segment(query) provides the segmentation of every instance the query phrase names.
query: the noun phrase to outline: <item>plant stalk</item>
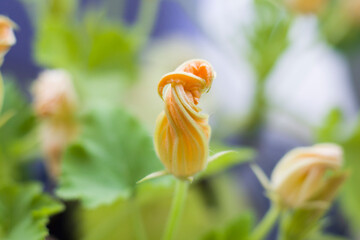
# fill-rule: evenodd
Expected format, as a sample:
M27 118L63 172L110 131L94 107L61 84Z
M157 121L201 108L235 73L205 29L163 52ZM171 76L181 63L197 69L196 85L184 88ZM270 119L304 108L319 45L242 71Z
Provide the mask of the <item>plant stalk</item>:
M163 240L172 240L174 237L174 235L178 226L184 206L189 186L189 182L184 180L178 180L177 179L175 192L170 213L165 231L164 230Z
M252 233L250 239L253 240L263 240L268 234L273 227L277 220L280 213L280 209L278 206L274 205L272 205L264 217Z

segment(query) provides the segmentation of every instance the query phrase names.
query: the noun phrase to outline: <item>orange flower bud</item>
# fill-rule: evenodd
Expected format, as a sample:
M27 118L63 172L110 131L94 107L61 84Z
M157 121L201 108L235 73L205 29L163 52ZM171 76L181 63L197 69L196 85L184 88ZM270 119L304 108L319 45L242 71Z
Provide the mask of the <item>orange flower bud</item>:
M209 141L211 129L208 123L208 115L200 113L201 109L197 105L202 94L210 89L215 74L210 64L203 60L190 60L179 66L175 71L163 76L158 85L158 91L165 103L165 110L159 116L157 120L154 141L156 151L160 159L165 166L168 172L179 178L187 178L194 175L206 167L209 148Z
M0 15L0 65L2 64L5 54L9 51L10 47L14 45L16 43L16 39L13 30L16 26L17 25L8 18L2 15Z
M317 13L323 8L327 1L328 0L285 0L285 3L288 7L296 12L302 13L304 14Z
M273 171L270 184L270 193L281 205L292 208L297 208L305 205L311 201L316 194L328 184L326 175L329 170L340 170L343 163L343 155L342 148L335 144L319 144L312 147L297 148L291 151L281 159Z

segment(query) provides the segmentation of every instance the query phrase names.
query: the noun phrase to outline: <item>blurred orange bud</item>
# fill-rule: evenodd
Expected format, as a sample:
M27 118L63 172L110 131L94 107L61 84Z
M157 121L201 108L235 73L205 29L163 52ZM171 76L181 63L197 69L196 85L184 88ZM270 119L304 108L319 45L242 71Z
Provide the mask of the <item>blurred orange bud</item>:
M63 70L46 70L40 74L38 78L35 82L33 86L34 106L36 114L41 118L66 119L68 115L72 115L72 113L76 107L76 96L73 84L69 73Z
M77 130L77 124L75 118L76 108L77 104L76 95L70 74L63 70L46 70L40 74L33 86L34 107L36 115L41 119L40 132L40 138L45 158L46 166L51 177L55 180L58 178L61 171L61 160L62 154L67 144L76 136Z
M285 4L292 10L299 13L305 14L318 13L324 7L328 0L285 0Z
M1 15L0 16L0 65L2 64L3 60L4 57L9 50L11 46L13 46L16 42L16 40L13 29L16 28L16 24L9 19L8 17Z
M343 164L343 152L341 147L335 144L329 144L320 144L309 147L298 148L291 151L281 159L273 171L270 184L270 193L280 205L291 208L296 208L304 206L310 203L319 192L320 190L327 189L331 190L328 185L331 183L330 179L327 175L330 170L335 171L340 171ZM317 199L317 201L322 201L327 202L329 198L324 199ZM342 182L344 178L338 178ZM321 193L325 196L327 193Z
M158 91L165 103L165 110L159 116L157 120L154 141L156 151L160 159L165 166L168 172L179 178L187 178L191 177L202 170L206 167L209 149L209 141L211 129L208 123L208 115L200 113L201 109L197 105L202 94L210 89L215 74L211 65L207 62L203 60L190 60L179 66L175 71L163 76L158 85Z
M350 18L351 21L353 21L358 24L360 23L360 0L347 0L342 3L344 3L344 7L346 16Z

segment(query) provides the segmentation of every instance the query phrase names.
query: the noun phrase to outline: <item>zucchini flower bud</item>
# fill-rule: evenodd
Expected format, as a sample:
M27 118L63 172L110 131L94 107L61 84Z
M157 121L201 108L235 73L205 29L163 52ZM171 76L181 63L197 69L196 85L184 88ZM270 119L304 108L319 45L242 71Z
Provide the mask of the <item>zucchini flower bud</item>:
M75 120L75 113L77 105L76 93L75 92L70 75L64 70L45 70L35 82L33 86L34 106L35 112L41 121L40 130L40 138L45 158L46 167L52 178L56 180L60 173L61 165L61 159L63 151L68 143L76 136L77 128L77 124Z
M360 0L345 0L343 3L343 7L345 11L346 16L354 23L358 25L360 24Z
M41 118L45 118L54 120L56 119L60 119L62 120L68 118L75 111L76 105L76 96L70 75L66 71L62 70L46 70L40 74L33 87L34 102L34 106L36 114Z
M304 14L318 13L325 5L327 1L328 0L285 0L285 3L288 7L296 12Z
M8 18L2 15L0 15L0 65L2 64L4 57L9 50L11 46L12 46L16 43L16 39L13 30L16 26L17 25Z
M208 115L200 113L201 109L197 105L202 94L209 91L215 74L211 65L207 62L203 60L191 60L182 64L174 71L163 76L158 85L158 92L165 103L165 109L158 117L156 124L154 143L157 154L168 172L179 178L187 178L191 177L205 168L207 163L209 148L209 141L211 129L208 123Z
M310 204L314 197L318 195L320 190L325 188L330 182L329 171L340 171L343 164L343 155L342 148L335 144L319 144L311 147L303 147L292 150L281 159L273 171L271 177L269 193L272 198L282 206L290 208L298 208ZM326 203L328 198L324 199L316 199L316 201Z

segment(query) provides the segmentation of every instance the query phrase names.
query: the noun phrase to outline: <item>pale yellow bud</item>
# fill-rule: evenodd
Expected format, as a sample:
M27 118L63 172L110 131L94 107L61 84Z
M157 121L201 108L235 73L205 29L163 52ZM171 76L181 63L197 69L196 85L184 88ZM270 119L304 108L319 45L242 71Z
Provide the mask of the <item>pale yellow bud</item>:
M317 13L324 8L324 7L328 0L285 0L285 4L292 10L296 12L304 14Z
M270 194L280 205L291 208L296 208L305 206L320 192L318 191L328 184L328 179L326 175L331 170L336 171L341 169L343 162L343 155L342 148L335 144L319 144L312 147L303 147L292 150L281 159L275 168L272 174L270 184Z
M62 154L67 144L76 136L77 130L77 124L75 120L76 106L76 94L72 82L71 77L65 70L47 70L40 74L39 78L35 82L33 87L34 105L35 112L41 120L40 131L40 137L48 171L53 179L56 180L60 174L61 166L61 160Z
M33 87L34 105L35 111L38 116L42 118L66 118L74 112L76 107L76 96L72 82L71 77L66 71L62 70L46 70L40 74L38 78L35 82Z
M168 172L179 178L186 178L191 177L206 167L209 149L209 141L211 129L208 123L208 115L200 113L201 109L197 105L202 94L210 89L215 74L210 64L203 60L190 60L178 67L175 71L163 76L158 86L158 91L165 103L165 111L160 114L157 120L154 141L156 151L160 159L165 166Z
M11 46L12 46L16 43L16 39L13 31L16 26L16 24L9 19L9 18L2 15L0 15L0 65L2 64L3 60L4 57L9 50Z

